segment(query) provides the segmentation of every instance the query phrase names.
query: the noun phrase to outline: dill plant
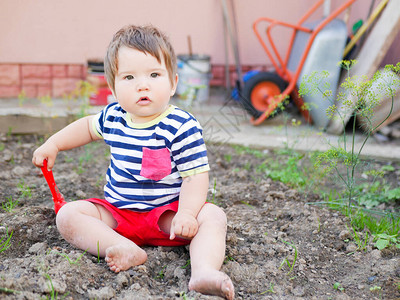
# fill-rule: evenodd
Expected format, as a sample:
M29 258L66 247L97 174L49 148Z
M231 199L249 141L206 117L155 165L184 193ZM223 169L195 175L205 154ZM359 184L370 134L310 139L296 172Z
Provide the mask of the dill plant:
M310 75L304 77L299 90L299 95L304 96L309 94L313 95L320 93L322 97L331 103L326 112L328 118L338 118L345 129L346 123L351 119L351 133L348 138L344 129L340 143L339 141L337 146L330 145L330 149L318 155L317 161L315 165L316 168L322 167L325 173L335 172L346 189L346 196L349 209L353 202L358 203L355 199L356 185L355 171L361 162L361 154L364 147L371 136L389 117L392 114L395 94L400 86L400 82L397 76L400 74L400 62L396 65L387 65L383 71L377 71L370 80L365 76L350 76L351 67L357 62L353 60L351 61L341 61L340 65L348 75L341 85L335 100L332 98L334 94L325 80L330 75L326 72L314 72ZM378 107L384 98L391 98L390 109L385 118L376 125L374 122L374 109ZM364 121L362 125L365 134L360 146L356 150L356 141L357 117L361 117Z
M365 76L350 76L350 69L357 61L342 61L340 64L348 76L341 85L341 89L338 93L335 102L332 98L333 93L323 81L329 75L325 72L319 73L315 72L304 78L299 90L300 95L320 93L331 105L326 111L328 118L338 118L344 129L346 128L346 123L350 120L351 133L348 138L345 129L337 146L331 145L328 150L319 154L315 164L315 168L322 168L325 174L332 172L336 174L345 188L344 197L338 201L321 202L320 204L326 204L332 208L340 210L348 216L354 232L366 230L372 234L375 247L382 249L390 245L399 246L400 226L399 219L396 213L379 212L368 209L369 203L374 205L366 194L380 194L380 198L386 202L397 198L400 193L400 189L396 188L391 190L386 186L379 183L374 183L368 186L357 184L355 175L357 167L360 167L362 150L371 136L390 116L393 110L395 93L400 87L400 63L393 65L387 65L383 71L377 71L370 80ZM381 103L383 99L389 99L390 109L382 120L375 120L374 112ZM363 120L361 125L365 133L360 146L356 150L356 122L358 118ZM331 192L331 197L337 198L339 194ZM379 172L371 170L376 173L373 177L379 177ZM371 213L376 214L377 218L373 217Z

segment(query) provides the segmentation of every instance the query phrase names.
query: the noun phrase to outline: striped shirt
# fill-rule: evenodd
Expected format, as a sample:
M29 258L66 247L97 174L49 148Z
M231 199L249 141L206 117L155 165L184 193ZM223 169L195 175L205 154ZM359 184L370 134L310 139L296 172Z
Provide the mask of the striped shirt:
M100 137L110 146L111 154L111 160L106 176L107 182L104 188L105 199L115 206L122 209L130 209L136 211L147 211L170 203L178 199L182 182L182 178L209 170L206 147L202 135L202 129L199 123L191 114L171 105L165 112L155 119L149 122L141 124L134 124L129 115L118 103L112 103L95 116L92 123L95 133Z

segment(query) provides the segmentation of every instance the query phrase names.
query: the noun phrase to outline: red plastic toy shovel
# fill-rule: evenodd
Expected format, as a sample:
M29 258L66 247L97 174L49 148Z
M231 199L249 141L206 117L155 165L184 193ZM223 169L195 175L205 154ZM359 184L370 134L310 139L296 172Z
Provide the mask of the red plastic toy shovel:
M47 169L47 162L46 158L43 162L43 167L41 167L42 172L46 180L52 194L54 205L55 213L57 214L59 210L66 202L64 198L57 188L53 175L52 171Z

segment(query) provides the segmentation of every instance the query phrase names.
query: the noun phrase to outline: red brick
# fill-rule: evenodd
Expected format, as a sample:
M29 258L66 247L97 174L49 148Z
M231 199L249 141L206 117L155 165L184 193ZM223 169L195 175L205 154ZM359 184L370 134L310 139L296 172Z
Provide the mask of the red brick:
M10 98L17 97L20 93L20 87L18 86L0 86L0 98Z
M68 65L67 67L67 71L68 77L75 78L83 79L83 66L81 65Z
M225 86L225 79L221 78L214 78L210 80L210 86Z
M37 98L38 92L37 86L23 86L22 89L24 92L26 97L29 98Z
M49 78L24 78L23 81L22 80L24 86L29 85L46 86L50 86L51 84L51 79Z
M66 78L68 75L67 70L67 66L65 65L52 65L52 74L53 78Z
M51 96L52 94L52 88L49 86L38 86L37 89L37 97Z
M83 78L87 76L88 72L88 66L86 65L82 65Z
M51 69L50 65L22 65L22 77L25 78L51 78Z
M242 72L245 73L253 69L252 68L252 67L248 65L242 65Z
M223 66L213 66L211 72L212 70L213 77L216 78L224 78L225 76L225 67Z
M19 66L15 64L0 64L0 85L19 85L20 81Z
M236 85L236 81L238 78L238 76L236 72L235 73L231 73L230 76L231 86L235 86Z
M74 90L76 89L77 84L80 80L79 79L67 78L54 78L52 82L52 96L55 97L62 97Z

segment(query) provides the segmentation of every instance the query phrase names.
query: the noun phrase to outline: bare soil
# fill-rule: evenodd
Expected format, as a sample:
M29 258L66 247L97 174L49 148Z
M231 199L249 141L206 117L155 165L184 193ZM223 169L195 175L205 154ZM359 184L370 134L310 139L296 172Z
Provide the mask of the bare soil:
M347 226L348 222L341 213L305 203L320 200L318 195L305 195L281 183L267 178L255 169L263 160L247 153L239 153L230 146L224 145L209 153L211 167L209 200L222 207L228 216L228 226L226 260L222 268L232 279L235 285L237 299L400 299L400 258L398 249L391 248L380 251L369 244L364 251L358 251L352 235ZM0 145L4 146L0 153L1 172L0 201L4 205L11 200L20 202L10 213L0 208L0 235L4 238L7 231L13 233L10 247L0 254L0 299L219 299L187 291L190 274L189 255L187 247L144 247L149 257L145 264L117 274L110 271L103 259L93 256L71 246L57 232L50 191L40 171L31 164L32 151L44 141L38 136L4 136L0 137ZM102 188L108 161L108 152L104 143L96 143L89 146L61 153L53 170L58 187L68 201L92 197L102 197Z

